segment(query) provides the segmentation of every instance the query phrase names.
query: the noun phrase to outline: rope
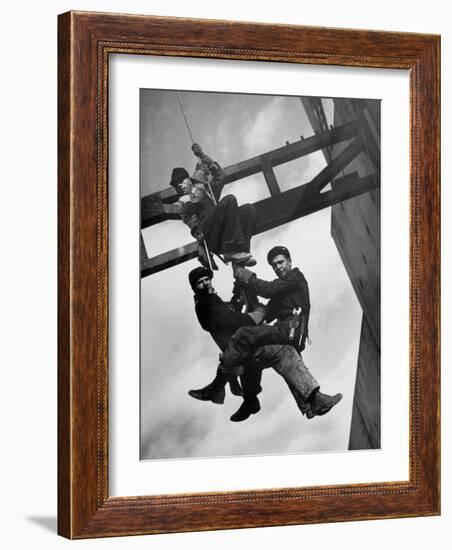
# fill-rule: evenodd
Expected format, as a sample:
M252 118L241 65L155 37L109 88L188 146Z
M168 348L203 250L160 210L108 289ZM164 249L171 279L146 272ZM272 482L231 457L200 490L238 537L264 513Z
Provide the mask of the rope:
M186 115L178 92L175 92L177 99L179 103L188 132L189 133L192 144L195 144L194 139L191 132L187 117ZM215 205L217 205L217 201L213 192L209 179L207 179L207 186L210 193L210 195Z
M192 136L188 122L182 103L180 98L178 92L175 92L178 101L184 118L188 132L190 136L191 142L193 145L194 141L193 136Z
M210 194L211 197L213 201L215 206L218 204L214 194L209 180L207 176L207 184Z

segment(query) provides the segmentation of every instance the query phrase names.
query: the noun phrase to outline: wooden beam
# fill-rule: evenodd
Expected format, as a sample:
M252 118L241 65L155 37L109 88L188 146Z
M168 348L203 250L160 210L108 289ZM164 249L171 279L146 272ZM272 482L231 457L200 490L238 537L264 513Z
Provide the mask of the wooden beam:
M224 168L225 178L220 186L254 175L263 171L264 167L274 167L307 155L324 148L358 136L360 132L358 121L353 121L288 145ZM148 195L141 199L141 229L146 228L167 219L174 219L174 213L170 210L165 210L165 205L177 201L177 195L171 186L159 192ZM214 192L217 196L219 190L214 185Z
M294 220L313 213L322 209L357 196L379 187L379 177L374 174L360 178L356 172L343 177L335 179L333 190L322 193L313 193L308 184L303 185L282 193L276 197L271 197L255 203L257 216L256 227L254 235L259 234ZM142 265L141 276L145 277L197 257L197 243L195 242L149 259Z

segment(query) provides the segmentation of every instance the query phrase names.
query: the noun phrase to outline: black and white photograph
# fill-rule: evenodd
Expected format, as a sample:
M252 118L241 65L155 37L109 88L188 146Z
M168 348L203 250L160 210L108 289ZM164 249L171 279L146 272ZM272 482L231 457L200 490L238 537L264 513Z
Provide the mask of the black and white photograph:
M452 416L450 393L452 389L452 284L452 154L452 31L448 2L406 4L383 0L376 5L350 0L318 3L229 1L51 0L44 3L5 2L3 13L2 160L2 364L5 375L1 395L3 548L60 550L79 544L86 550L173 550L268 550L297 547L332 550L373 550L402 546L417 550L448 548L452 535Z
M140 359L140 460L205 458L372 450L381 448L380 327L380 99L245 94L141 88L140 93L140 277L141 340Z

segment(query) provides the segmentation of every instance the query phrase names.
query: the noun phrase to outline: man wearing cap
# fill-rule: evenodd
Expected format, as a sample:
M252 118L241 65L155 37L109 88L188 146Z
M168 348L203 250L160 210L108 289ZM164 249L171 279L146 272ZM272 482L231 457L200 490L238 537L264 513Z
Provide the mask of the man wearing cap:
M224 259L240 265L252 266L256 263L250 252L250 242L254 227L256 217L254 205L246 204L239 208L236 197L232 195L226 195L217 204L211 190L210 182L214 185L221 182L224 178L224 174L219 164L205 155L198 144L194 144L192 148L199 160L191 177L184 168L178 167L173 169L170 183L179 195L179 199L176 205L182 219L198 242L199 246L198 250L201 263L207 267L206 254L204 247L204 240L210 252L224 255Z
M217 346L223 351L233 333L242 326L251 325L261 322L264 316L263 309L246 314L235 311L228 303L223 302L215 292L211 283L214 274L209 268L199 267L192 270L189 274L189 281L194 293L195 309L198 320L203 329L210 333ZM262 372L260 368L249 368L241 377L241 389L235 375L229 375L218 371L213 381L204 388L188 391L189 395L197 399L222 404L225 397L225 386L229 381L231 392L235 395L243 395L244 402L253 403L254 414L261 408L257 396L261 391L260 381ZM242 414L236 414L231 417L231 421L238 421L245 420Z
M243 362L245 368L241 379L244 397L243 405L230 417L231 421L240 422L259 412L260 404L257 396L260 391L261 369L272 367L284 378L301 412L309 418L326 414L332 407L331 401L319 400L320 387L293 346L283 345L264 345L255 349ZM256 307L255 311L247 314L236 312L215 293L211 283L213 272L200 266L189 273L189 281L195 293L195 308L198 319L203 329L209 332L221 350L225 350L231 337L244 328L258 328L265 314L263 307ZM224 403L225 389L228 374L219 369L213 381L207 386L199 390L190 390L189 394L196 399ZM336 403L342 397L338 394Z
M248 326L242 327L236 331L230 340L221 359L219 370L228 373L234 372L235 367L243 365L255 349L261 346L280 344L289 344L299 352L303 351L308 337L308 326L310 307L309 292L308 285L304 276L297 268L292 268L291 256L289 250L283 246L276 246L271 249L267 255L267 259L278 278L269 282L258 278L252 271L239 266L234 267L234 274L238 282L251 292L255 292L259 296L269 299L266 309L265 321L269 323L277 320L273 325L265 324L258 326ZM340 401L343 395L328 396L316 390L310 398L311 409L323 412L315 414L324 414Z

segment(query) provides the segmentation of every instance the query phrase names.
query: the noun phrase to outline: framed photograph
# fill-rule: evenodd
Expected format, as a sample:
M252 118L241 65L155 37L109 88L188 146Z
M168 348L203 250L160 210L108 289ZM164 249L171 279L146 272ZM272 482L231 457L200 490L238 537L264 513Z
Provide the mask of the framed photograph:
M68 539L430 515L440 514L439 333L439 36L78 12L59 15L59 513L59 533Z

